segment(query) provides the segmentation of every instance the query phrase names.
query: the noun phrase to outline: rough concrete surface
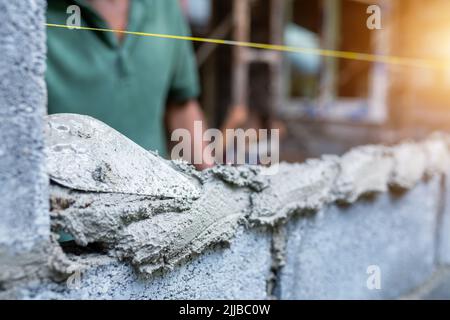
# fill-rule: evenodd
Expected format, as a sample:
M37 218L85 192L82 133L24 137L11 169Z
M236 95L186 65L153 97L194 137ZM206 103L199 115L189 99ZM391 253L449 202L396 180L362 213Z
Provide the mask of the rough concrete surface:
M68 289L66 283L58 284L50 282L43 284L35 284L23 289L21 293L24 298L35 299L266 299L266 280L270 270L270 236L266 233L254 230L250 231L240 228L237 233L229 248L217 247L206 251L202 256L176 268L162 275L155 275L149 278L142 278L128 264L116 262L112 259L102 262L100 266L86 270L81 275L78 288Z
M429 277L426 281L422 283L416 288L407 294L398 298L401 300L446 300L450 299L450 267L446 266L438 266L436 270L431 277Z
M46 91L43 76L45 69L45 47L44 8L45 0L27 0L25 1L0 1L0 19L2 23L0 30L0 177L0 221L0 246L8 245L8 249L27 250L33 247L43 238L48 236L48 197L45 191L47 182L45 173L43 149L44 145L43 134L44 116L46 108Z
M421 299L430 300L435 300L450 299L450 270L447 269L439 274L435 282L436 282L434 286L430 291L425 294L420 296L419 298Z
M427 156L425 148L420 144L408 142L399 145L391 150L394 161L394 167L390 182L391 186L402 189L411 189L423 179L427 169Z
M56 229L63 229L73 235L78 244L101 243L111 248L116 256L121 259L130 261L142 272L149 273L161 269L170 269L176 264L193 255L199 254L214 244L227 242L234 237L235 232L249 205L249 194L244 190L237 190L219 181L206 182L203 188L203 193L200 199L192 203L178 200L157 200L127 195L121 195L101 194L97 195L77 193L66 193L60 189L58 193L53 193L53 203L68 203L67 207L53 207L53 224ZM56 190L54 185L51 190Z
M367 146L353 149L342 157L328 156L297 165L281 164L277 174L266 177L253 167L217 167L201 174L185 165L175 164L171 166L156 156L149 158L144 150L97 120L78 115L57 115L47 117L50 128L47 132L48 138L49 175L54 183L51 188L52 222L54 231L63 230L71 234L79 245L100 244L121 260L129 261L141 272L151 274L156 271L169 269L189 258L199 254L215 244L228 242L233 238L239 224L268 225L273 226L288 222L290 217L296 214L315 212L335 202L351 204L363 196L387 191L391 185L405 188L419 182L420 175L424 177L427 170L430 177L442 172L448 150L446 137L435 136L415 146L404 144L397 147ZM402 167L398 161L406 161L407 152L423 154L422 161ZM99 162L103 168L109 168L108 172L101 170L108 178L101 181L91 178L97 175ZM154 185L148 188L141 185L139 179L133 184L133 176L143 177ZM173 187L179 178L184 187L174 192ZM128 154L135 154L139 161L134 165ZM124 167L120 162L122 155L128 164ZM138 187L130 189L129 183ZM162 179L160 170L165 171ZM190 197L190 190L196 196Z
M439 179L435 178L428 183L422 183L406 194L396 197L386 193L348 207L332 206L323 210L319 214L294 220L288 226L288 239L286 253L286 264L282 272L278 290L282 299L392 299L407 293L427 280L434 271L435 236L439 188ZM381 290L368 290L367 285L367 270L369 266L379 266L381 273Z
M91 118L69 115L48 116L44 125L46 97L44 76L45 68L45 0L4 1L0 2L0 116L0 297L41 298L160 299L190 298L219 299L263 299L273 295L283 299L394 298L402 296L428 282L433 282L430 298L448 290L448 285L434 269L450 262L449 207L450 187L444 192L439 182L441 174L448 174L450 159L448 136L437 134L422 142L406 142L398 146L366 146L351 150L342 157L329 156L295 165L281 164L278 174L267 176L260 173L266 169L255 167L217 167L200 174L181 161L169 162L140 148L116 132ZM77 254L64 252L52 236L61 230L71 233L77 244ZM381 273L381 290L367 290L368 266L379 266ZM70 289L60 280L74 272L81 272L79 291ZM44 126L47 130L47 159L44 158ZM405 190L403 196L388 192L390 187ZM52 178L49 196L47 172Z
M254 222L263 224L274 225L280 222L286 222L293 214L308 211L318 210L324 205L333 201L332 188L339 173L339 162L337 157L330 157L323 160L310 160L303 164L280 164L277 175L267 177L270 182L267 187L261 192L252 194L252 206L250 220Z
M2 26L0 30L0 229L0 287L8 287L7 282L24 279L34 274L38 266L45 263L46 257L42 255L49 233L48 196L47 188L48 182L45 166L43 129L46 106L46 92L44 78L46 53L45 40L45 0L25 0L23 1L0 1L0 19Z
M345 154L340 161L340 173L332 191L338 201L346 203L354 203L359 197L368 193L381 192L387 192L390 179L393 173L394 165L394 161L387 148L382 146L362 146L354 149Z
M269 237L272 228L288 228L283 237L275 237L270 248L263 253L265 268L273 272L263 274L267 285L266 295L275 294L282 298L391 298L405 293L418 285L433 273L438 238L435 234L442 216L440 175L445 167L448 149L446 136L433 136L421 143L407 143L393 147L371 146L361 147L350 151L342 157L328 156L301 164L281 164L278 173L272 176L262 175L263 168L222 166L200 173L181 162L169 162L145 151L98 121L79 115L48 116L47 142L48 172L50 177L51 223L54 233L63 230L71 234L81 250L91 244L103 249L97 255L116 261L98 266L85 254L79 259L66 255L54 245L49 264L56 273L69 274L77 270L84 270L93 283L100 280L101 272L115 272L129 280L132 265L137 272L134 277L154 277L137 286L152 286L159 271L167 272L162 281L181 273L205 258L204 254L218 245L228 245L244 226L253 227L263 225ZM369 265L379 265L383 273L383 290L369 292L365 286L366 270ZM390 186L413 190L397 197L387 192ZM419 161L402 166L400 162L408 160L408 154L418 154ZM87 286L84 295L98 296L97 289ZM137 177L143 177L151 186L142 185ZM127 161L126 166L120 163L121 156ZM363 196L376 197L367 202ZM422 182L424 177L431 179L428 183ZM335 203L346 203L346 208Z
M438 174L446 174L450 165L449 144L449 136L441 133L435 133L428 139L422 143L423 148L424 147L427 160L426 171L429 177Z

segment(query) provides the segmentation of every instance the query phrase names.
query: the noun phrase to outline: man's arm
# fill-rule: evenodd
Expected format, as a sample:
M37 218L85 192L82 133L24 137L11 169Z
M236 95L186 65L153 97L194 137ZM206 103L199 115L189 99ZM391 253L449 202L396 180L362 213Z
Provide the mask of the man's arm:
M166 110L166 126L170 136L175 129L185 129L189 131L191 136L191 155L194 155L194 146L195 142L201 144L202 160L202 164L195 164L195 167L199 170L203 170L212 167L214 164L214 160L212 157L206 156L206 160L203 155L203 151L206 146L206 142L203 141L203 132L208 128L205 119L204 115L197 101L195 100L190 100L184 103L169 103ZM194 131L194 123L197 121L201 121L203 130L202 137L196 137ZM194 159L184 159L190 162Z

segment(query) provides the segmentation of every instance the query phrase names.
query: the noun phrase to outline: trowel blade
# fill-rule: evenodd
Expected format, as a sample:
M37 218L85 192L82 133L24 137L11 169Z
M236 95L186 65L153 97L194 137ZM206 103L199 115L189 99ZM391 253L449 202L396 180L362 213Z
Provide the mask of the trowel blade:
M53 181L65 187L82 191L132 194L162 198L190 198L197 199L200 195L200 190L192 180L183 174L177 171L165 160L145 150L115 130L103 123L91 117L73 114L54 114L46 117L46 149L48 173Z

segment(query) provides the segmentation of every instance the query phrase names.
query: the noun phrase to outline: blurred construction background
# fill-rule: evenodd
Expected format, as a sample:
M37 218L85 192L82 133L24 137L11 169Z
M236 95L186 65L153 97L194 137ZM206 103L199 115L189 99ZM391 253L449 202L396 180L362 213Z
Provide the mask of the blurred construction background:
M450 124L450 69L419 67L330 58L312 55L284 53L230 46L196 43L196 51L202 77L203 92L201 100L212 126L224 128L244 127L279 128L282 134L281 158L287 161L301 161L308 157L316 157L326 153L341 154L353 146L370 143L393 143L406 138L420 138L437 129L446 131ZM450 55L450 1L446 0L236 0L181 0L195 36L262 43L283 44L307 48L315 48L428 59L448 59ZM368 6L376 4L381 8L382 29L370 30L367 26Z

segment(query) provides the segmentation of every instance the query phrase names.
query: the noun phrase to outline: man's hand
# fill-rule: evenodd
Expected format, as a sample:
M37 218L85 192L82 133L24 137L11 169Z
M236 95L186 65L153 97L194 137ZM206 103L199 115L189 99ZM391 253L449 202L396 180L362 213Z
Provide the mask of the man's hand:
M204 155L203 151L207 144L203 141L202 137L196 137L194 133L194 123L200 120L203 124L203 130L206 130L208 127L205 120L204 115L197 101L195 100L190 100L181 104L172 103L168 104L166 111L166 126L170 136L173 131L181 128L186 129L190 132L192 145L191 146L191 154L193 155L195 151L194 146L195 142L201 143L202 149L202 162L194 166L199 170L203 170L212 167L214 164L214 160L212 156ZM186 161L190 162L194 159L185 159ZM200 139L202 141L195 141L195 139ZM169 142L169 150L172 146Z

